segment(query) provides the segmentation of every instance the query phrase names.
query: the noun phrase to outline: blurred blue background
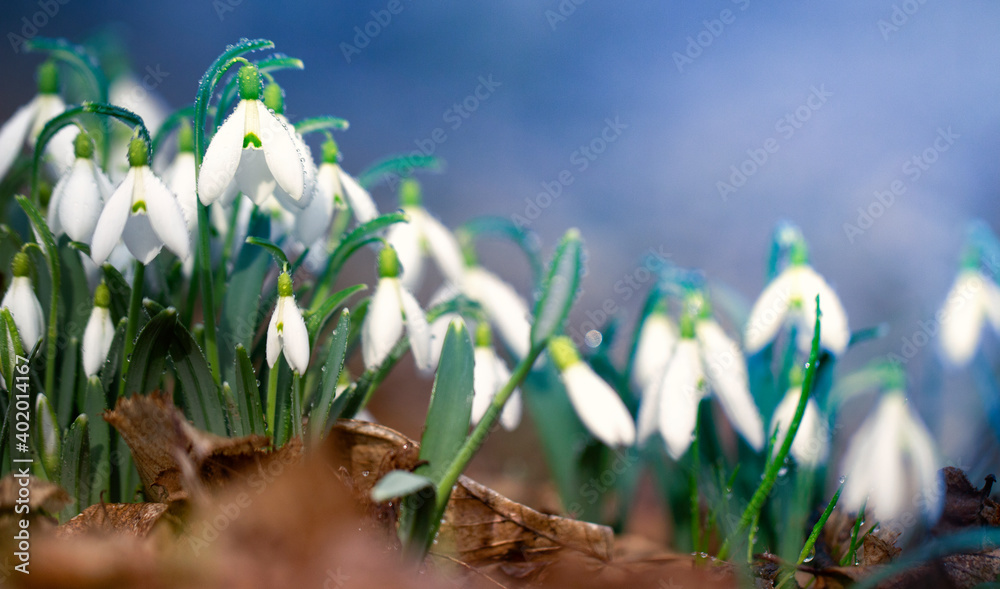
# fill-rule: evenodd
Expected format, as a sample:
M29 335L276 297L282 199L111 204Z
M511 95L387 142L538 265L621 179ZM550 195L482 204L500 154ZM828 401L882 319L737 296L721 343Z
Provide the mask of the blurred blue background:
M811 245L814 265L840 292L854 329L887 321L889 335L850 352L847 367L899 349L939 307L952 281L967 221L977 217L1000 229L998 148L1000 144L1000 4L985 1L895 0L770 4L754 0L631 2L564 0L474 2L393 0L342 2L179 1L160 2L4 1L1 15L3 88L0 120L33 95L33 72L39 58L14 52L11 41L46 6L59 5L37 34L81 41L112 23L122 33L140 76L148 67L165 74L155 88L174 108L192 102L200 75L226 44L243 37L270 37L281 51L305 60L306 71L279 73L291 119L328 113L349 119L352 129L339 136L346 169L355 173L388 153L431 149L448 163L445 174L424 177L427 207L452 226L476 215L524 216L548 247L570 226L580 226L589 247L589 275L571 324L578 328L609 301L634 315L642 300L614 284L634 274L650 247L683 266L699 268L752 301L762 287L771 228L782 218L800 224ZM932 343L908 367L914 394L952 461L968 460L979 439L979 402L967 377L937 376ZM487 263L525 288L520 260L502 247ZM375 196L384 211L395 207L394 196L385 190ZM886 207L876 196L895 184L898 192ZM558 198L538 197L548 185Z

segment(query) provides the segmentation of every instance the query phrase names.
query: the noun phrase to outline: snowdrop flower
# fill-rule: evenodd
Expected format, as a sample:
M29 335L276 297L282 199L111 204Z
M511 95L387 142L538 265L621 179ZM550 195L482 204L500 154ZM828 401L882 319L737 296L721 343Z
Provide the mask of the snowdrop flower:
M194 154L194 139L193 132L190 122L185 120L178 128L178 150L173 160L163 175L163 179L167 187L176 197L183 214L189 232L193 232L196 228L198 219L196 181L196 162Z
M292 280L288 273L283 271L278 277L278 299L268 327L266 345L266 354L269 367L273 367L282 353L291 369L301 375L306 373L310 357L310 347L308 333L302 314L295 301Z
M82 345L83 367L88 378L96 375L103 366L107 358L114 336L115 330L111 318L109 309L110 303L110 292L103 280L96 288L94 296L94 305L83 334Z
M847 478L840 502L848 510L858 511L867 497L878 521L890 521L917 507L929 523L935 521L942 511L943 485L940 476L933 442L924 424L907 404L901 387L894 388L882 396L873 414L865 421L849 443L844 457L842 471Z
M409 218L409 223L396 223L387 231L386 240L397 250L403 268L402 281L404 286L411 290L418 288L423 275L424 257L429 254L443 274L446 280L457 286L463 285L464 263L461 249L454 235L442 224L423 208L420 186L416 180L404 179L400 185L400 206Z
M710 388L733 426L754 450L761 450L764 444L763 425L759 412L750 394L746 364L742 352L711 316L707 303L699 293L686 302L687 308L681 322L681 336L668 363L662 373L660 383L654 395L644 396L639 415L639 442L643 441L658 430L671 456L677 460L686 452L694 438L699 404Z
M988 321L996 333L1000 334L1000 288L993 280L978 269L978 252L970 252L976 256L969 255L960 270L941 310L936 317L941 326L941 352L947 361L957 367L965 366L970 362L979 345L984 324Z
M260 101L261 87L259 70L254 65L244 65L238 73L240 101L233 113L220 127L208 146L198 180L198 192L202 203L209 205L231 190L233 184L258 205L262 205L279 188L293 201L298 202L307 196L305 154L301 153L292 132Z
M635 442L635 428L632 416L614 389L596 374L587 364L582 361L571 339L565 336L552 338L548 345L549 354L558 369L570 400L579 418L592 434L608 446L629 446Z
M530 347L531 314L525 302L511 286L492 273L478 266L466 267L462 291L467 297L480 305L503 341L517 358L526 358Z
M341 169L338 163L338 146L330 137L322 146L322 161L317 172L316 189L312 199L305 209L296 215L294 233L297 239L304 244L313 244L324 237L332 222L335 213L349 207L358 223L364 223L376 218L379 214L376 206L369 193L353 178Z
M65 110L65 103L59 95L58 67L54 62L47 61L38 68L38 94L27 104L19 108L0 128L0 178L4 178L24 145L34 148L37 139L45 124ZM49 142L47 152L53 159L58 177L75 161L73 140L77 132L76 126L68 126L59 130Z
M488 323L480 322L477 326L474 353L474 393L471 418L474 426L482 419L497 393L509 381L511 374L504 361L499 358L492 345L492 334ZM515 429L520 421L522 409L521 391L516 388L505 404L499 420L507 431Z
M677 328L667 314L666 303L661 299L643 323L636 346L633 370L633 380L636 387L646 396L656 393L653 390L659 386L661 377L668 363L678 339Z
M820 413L815 398L809 397L803 416L790 450L790 454L801 467L815 468L824 463L828 457L829 445L829 428ZM802 370L795 370L792 375L792 386L774 411L768 432L778 432L771 453L775 455L783 443L798 405L802 389Z
M809 265L804 242L798 240L791 246L790 261L780 274L767 285L752 308L746 328L744 343L748 354L755 354L773 340L786 320L797 327L797 343L801 352L809 353L816 314L815 298L819 295L823 318L820 346L837 356L846 350L850 337L846 313L837 295L822 277Z
M110 181L93 159L94 145L89 135L81 131L74 140L75 161L68 173L63 176L54 187L48 206L48 223L53 233L57 236L64 232L72 239L79 242L90 243L104 203L112 195L113 188Z
M366 369L374 369L383 363L403 333L404 323L416 366L422 371L430 369L430 339L428 325L423 311L414 297L401 283L399 260L395 251L389 244L379 252L378 261L379 281L371 298L362 329L362 351Z
M176 198L148 166L149 146L143 139L135 138L130 143L128 156L130 168L125 178L109 199L97 223L91 248L91 258L99 265L105 261L118 243L119 239L123 239L131 254L141 263L149 265L164 245L182 260L188 257L190 244L184 216Z
M312 201L316 188L316 180L317 170L310 149L302 137L284 114L284 92L278 84L271 82L264 87L263 96L263 105L289 133L293 141L295 149L299 155L303 173L303 188L301 197L292 196L279 184L275 184L273 193L274 199L266 202L276 205L280 204L279 212L283 214L285 223L290 227L294 224L294 215L299 213Z
M13 278L0 304L0 308L7 308L12 316L25 352L29 352L40 340L44 331L44 322L42 308L34 292L30 276L31 265L27 254L19 252L13 256L12 267Z

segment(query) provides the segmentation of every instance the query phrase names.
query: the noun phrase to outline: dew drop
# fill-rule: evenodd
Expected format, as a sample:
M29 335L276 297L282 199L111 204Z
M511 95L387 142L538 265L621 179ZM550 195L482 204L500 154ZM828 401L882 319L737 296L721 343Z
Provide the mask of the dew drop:
M362 472L362 474L364 477L368 477L370 475L370 471L366 470Z
M585 344L591 348L596 348L603 342L603 337L600 331L596 330L589 330L585 336Z
M843 475L838 478L839 484L843 484L846 482L847 478L847 477Z

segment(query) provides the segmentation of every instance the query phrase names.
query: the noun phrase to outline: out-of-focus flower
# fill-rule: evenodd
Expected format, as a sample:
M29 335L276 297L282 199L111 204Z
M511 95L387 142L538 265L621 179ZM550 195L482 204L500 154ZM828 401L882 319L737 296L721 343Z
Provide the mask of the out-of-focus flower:
M653 310L646 318L642 325L636 347L632 375L635 386L646 396L655 393L654 389L659 387L660 380L678 341L677 327L667 314L665 301L661 299Z
M432 258L446 279L454 285L461 287L463 283L464 265L461 249L455 237L447 228L431 215L423 208L420 185L416 180L406 179L401 182L399 191L401 208L409 218L409 223L396 223L387 231L386 240L393 245L398 253L403 270L401 277L403 285L412 290L419 287L423 274L424 256L428 255Z
M103 263L118 243L119 239L123 239L131 254L143 264L149 264L165 245L182 260L188 257L190 246L190 238L184 217L176 198L148 166L149 146L143 139L137 138L131 141L128 155L130 167L125 179L112 194L98 220L91 246L91 256L97 264Z
M94 160L94 143L86 132L79 132L74 141L76 159L69 171L58 182L54 188L48 206L48 223L53 233L58 236L64 232L73 240L85 243L90 242L105 202L112 194L113 188L110 181Z
M829 445L829 428L821 414L814 398L810 397L807 402L804 413L790 451L791 455L800 466L814 468L824 463L828 457ZM768 433L778 431L772 450L772 455L776 453L783 443L796 410L802 390L802 374L800 369L793 373L792 384L785 396L774 411Z
M550 340L548 348L549 354L558 369L569 398L579 418L591 433L608 446L629 446L635 442L635 426L631 415L618 394L585 363L581 359L573 343L568 337L560 336Z
M0 304L0 308L6 307L12 316L25 352L30 351L41 338L44 330L44 320L42 308L34 292L30 277L31 263L26 253L19 252L13 256L12 269L13 278Z
M380 251L378 259L379 280L370 302L362 328L362 351L366 368L372 369L382 364L403 334L404 324L416 366L422 371L430 369L430 337L428 325L422 309L414 297L400 282L400 264L395 251L389 244Z
M502 340L518 358L526 358L530 347L531 314L525 302L512 287L494 274L479 266L466 267L462 290L463 294L480 305Z
M110 303L110 292L103 280L96 288L94 296L94 305L83 334L82 345L83 366L85 373L88 377L95 376L103 366L106 361L114 336L115 330L111 318L109 309Z
M38 68L38 94L28 103L17 110L0 128L0 178L4 177L20 152L25 145L33 149L41 131L50 120L64 111L66 106L59 93L58 67L53 61L46 61ZM78 128L71 125L59 130L48 143L47 154L53 159L55 176L62 176L75 160L73 143Z
M492 333L487 322L480 322L477 326L474 353L474 393L471 418L473 425L477 424L483 417L496 395L510 379L511 373L502 359L498 357L492 345ZM522 409L521 391L516 388L506 402L500 417L500 422L505 429L512 430L516 428L520 421Z
M992 278L984 274L978 267L979 251L970 251L966 257L942 308L937 317L940 324L940 345L943 356L951 364L957 367L965 366L970 362L978 348L984 326L988 321L996 333L1000 334L1000 288Z
M194 141L193 132L190 122L185 120L178 128L178 150L173 160L163 175L163 179L169 189L176 197L183 214L189 232L193 232L197 226L198 218L198 203L196 185L196 162L194 154Z
M302 314L295 301L292 280L288 273L283 271L279 274L278 285L278 299L268 327L266 345L266 354L269 367L273 367L282 352L291 369L300 375L306 373L310 357L310 349L308 333Z
M752 308L745 332L744 344L748 353L753 354L759 351L774 339L782 326L787 321L797 327L797 345L804 354L809 352L816 313L816 296L819 295L823 318L820 345L835 355L841 355L846 349L850 339L847 316L841 303L835 292L819 274L809 265L805 244L799 239L792 245L788 264L777 277L768 284Z

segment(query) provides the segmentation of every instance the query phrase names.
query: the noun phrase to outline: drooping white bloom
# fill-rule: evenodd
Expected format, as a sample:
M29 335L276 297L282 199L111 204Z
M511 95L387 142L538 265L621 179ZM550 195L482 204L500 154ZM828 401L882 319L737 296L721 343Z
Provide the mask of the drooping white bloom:
M643 323L636 346L633 368L633 381L638 390L642 391L644 396L656 393L650 390L659 386L660 380L676 345L678 340L677 328L666 313L665 308L660 307L651 312Z
M592 434L608 446L628 446L635 442L636 433L633 418L618 394L585 363L581 359L569 337L559 336L549 342L549 354L558 369L569 398L579 418Z
M129 150L130 169L125 179L112 194L98 220L91 246L91 256L97 264L103 263L118 243L119 239L123 239L131 254L143 264L149 264L161 250L164 245L182 260L188 257L190 249L190 237L183 214L176 198L153 172L148 164L148 146L143 139L132 139Z
M0 302L0 308L7 308L11 313L25 352L29 352L40 340L44 331L44 318L41 306L34 292L30 277L30 262L28 256L22 252L18 252L14 257L12 263L12 271L13 277L10 285Z
M519 358L526 357L530 349L531 314L526 303L512 287L494 274L478 266L466 268L462 290L465 296L479 304L505 344Z
M110 181L93 159L94 144L87 134L80 132L74 141L76 158L71 168L55 185L48 207L48 223L54 235L58 236L64 232L72 239L79 242L90 243L93 233L105 202L112 195L113 188Z
M302 244L313 244L323 237L331 225L335 212L349 206L358 223L365 223L378 216L378 210L369 193L353 178L341 169L337 162L338 150L336 143L331 138L323 144L323 160L318 169L315 194L305 209L296 215L294 231L296 237Z
M241 68L238 75L241 100L231 116L221 125L208 146L198 180L198 193L203 204L211 204L232 189L233 184L260 206L279 188L293 201L298 202L308 196L305 160L306 156L300 151L293 133L260 100L260 76L255 66L248 65Z
M196 185L196 162L194 154L193 131L190 124L185 121L178 129L178 150L173 160L164 173L163 180L170 191L175 195L184 217L188 231L193 232L197 226L198 218L198 203Z
M984 325L989 322L996 333L1000 334L1000 287L990 278L974 267L966 267L960 271L937 318L941 326L941 352L947 361L957 367L965 366L971 361L979 345Z
M480 323L477 327L474 354L474 393L471 418L474 426L482 419L497 393L509 381L511 374L505 363L496 353L492 345L492 335L488 324ZM509 431L515 429L520 421L522 410L521 390L515 389L504 405L500 418L501 425Z
M115 330L111 318L109 309L110 301L110 292L105 283L101 282L97 287L94 297L94 305L83 334L82 346L83 365L85 374L89 377L95 376L103 366L107 358L114 336Z
M291 369L301 375L306 373L310 358L310 349L308 333L302 314L295 301L291 277L283 271L278 278L278 299L268 327L266 345L266 354L269 367L273 367L282 352Z
M430 337L429 328L423 311L414 297L401 283L399 277L399 261L393 248L387 245L379 252L379 281L371 298L362 328L362 351L366 369L372 369L382 364L403 334L405 324L406 333L417 368L426 372L431 366Z
M745 333L744 344L748 353L753 354L759 351L774 339L783 324L787 321L797 327L797 345L802 353L808 353L810 349L816 313L816 296L819 295L822 314L821 346L837 356L846 350L850 337L846 313L836 293L827 283L805 260L804 245L793 246L793 256L788 266L774 279L765 288L751 310Z
M809 397L804 413L790 451L791 455L799 465L809 468L815 468L827 460L829 449L829 428L820 413L815 398ZM768 432L778 431L772 451L772 455L776 453L783 443L796 410L801 392L801 384L791 387L775 410Z
M58 93L59 84L57 67L54 62L45 62L38 69L38 94L28 103L17 110L0 128L0 178L4 177L20 152L25 145L33 149L40 134L46 123L64 111L66 105ZM59 130L49 142L45 153L53 159L55 176L62 176L72 165L75 159L73 142L78 130L77 126L69 125Z
M658 386L650 386L654 394L644 395L639 415L639 441L643 441L658 430L671 456L677 459L685 453L694 438L699 405L705 394L713 393L736 431L756 450L761 450L764 444L763 421L749 391L748 376L744 356L736 344L709 315L706 307L694 318L687 314L682 320L682 333L665 368L661 373ZM700 297L696 301L698 306L705 304Z
M858 511L867 497L877 520L884 522L891 521L911 510L917 510L929 522L935 521L940 514L943 503L943 483L939 473L934 444L924 424L907 404L901 389L895 389L883 394L874 412L862 425L848 445L843 462L842 472L847 478L840 501L844 509Z
M424 261L425 255L429 255L441 271L446 280L459 287L463 284L464 264L460 246L452 233L442 224L425 210L421 203L422 198L419 185L413 178L401 181L400 190L400 206L409 218L409 223L395 223L387 232L386 239L397 250L403 270L401 278L404 285L411 290L418 288L423 275Z

